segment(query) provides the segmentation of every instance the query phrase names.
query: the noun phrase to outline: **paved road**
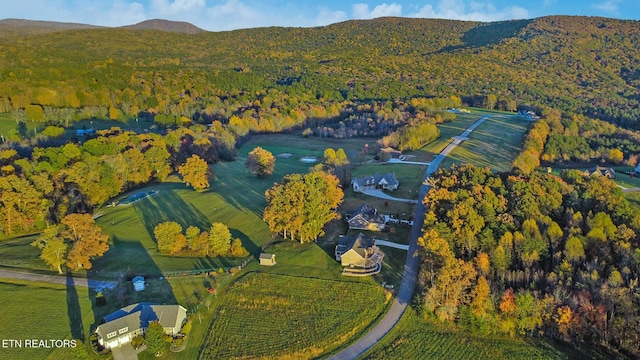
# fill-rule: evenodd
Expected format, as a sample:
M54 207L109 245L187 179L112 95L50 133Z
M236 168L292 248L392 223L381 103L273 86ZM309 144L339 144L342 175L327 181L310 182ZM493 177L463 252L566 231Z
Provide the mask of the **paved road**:
M4 269L0 269L0 278L11 279L26 280L28 281L43 282L66 285L68 282L68 278L63 275L56 276L52 275L47 275L27 273ZM83 278L70 278L74 286L78 286L94 288L112 288L116 286L116 282L110 281L100 281Z
M404 269L403 278L397 295L390 309L374 328L356 342L341 352L331 357L330 360L350 360L355 359L377 343L380 339L390 331L400 319L404 312L413 295L417 278L418 268L418 249L417 240L420 235L424 221L425 209L423 202L418 202L415 212L408 251L407 258ZM460 136L455 138L439 155L434 158L425 173L425 181L437 170L440 163L455 147L463 141L462 137L466 137L477 127L485 121L488 117L483 117L467 128ZM420 189L419 199L423 199L431 186L423 184Z

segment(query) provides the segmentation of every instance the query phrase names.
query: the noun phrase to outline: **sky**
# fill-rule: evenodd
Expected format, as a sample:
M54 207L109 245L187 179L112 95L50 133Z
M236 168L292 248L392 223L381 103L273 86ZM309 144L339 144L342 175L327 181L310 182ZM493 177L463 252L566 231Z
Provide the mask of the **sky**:
M531 18L548 15L581 15L640 20L640 0L450 0L325 0L321 1L303 0L0 0L0 19L11 18L81 23L105 26L118 26L134 24L149 19L163 19L189 22L208 31L218 31L271 26L306 27L322 26L352 19L368 19L386 16L453 19L457 20L490 21Z

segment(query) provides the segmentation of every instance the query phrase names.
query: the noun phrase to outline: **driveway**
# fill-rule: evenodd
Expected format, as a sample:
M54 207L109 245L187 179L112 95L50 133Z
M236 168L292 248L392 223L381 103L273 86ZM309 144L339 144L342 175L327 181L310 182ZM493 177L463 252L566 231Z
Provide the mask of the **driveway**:
M394 242L387 241L385 240L375 239L375 245L380 246L384 246L398 249L403 250L408 250L409 246L410 245L396 243Z
M413 295L416 283L419 263L417 239L421 234L424 222L425 210L424 203L416 201L417 203L411 231L409 247L402 280L397 296L394 300L390 309L375 327L364 336L341 352L331 357L330 360L350 360L355 359L377 343L392 329L402 316ZM460 137L455 138L438 156L432 160L425 173L425 181L437 170L440 163L453 149L465 139L470 132L485 121L489 117L483 117L467 128ZM423 199L431 188L423 182L418 198Z
M127 343L112 349L111 350L114 360L137 360L138 358L137 354L131 343Z
M366 195L384 199L388 200L405 202L408 203L412 203L414 204L418 202L418 200L416 200L400 198L393 197L388 195L381 190L377 189L367 189L367 190L360 191Z
M392 164L403 164L422 165L426 165L426 166L430 165L430 162L423 162L409 161L397 159L392 159L394 158L387 160L387 163Z

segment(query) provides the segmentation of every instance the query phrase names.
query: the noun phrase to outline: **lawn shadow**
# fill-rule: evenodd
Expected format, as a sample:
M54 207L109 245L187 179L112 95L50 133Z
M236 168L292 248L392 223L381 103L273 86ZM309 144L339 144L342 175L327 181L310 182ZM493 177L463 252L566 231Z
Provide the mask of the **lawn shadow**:
M281 180L281 178L273 175L264 179L258 179L247 173L237 173L236 176L220 176L215 179L212 188L223 198L225 202L233 206L240 211L250 211L261 218L266 204L264 196L264 191L276 182Z
M78 295L71 272L67 272L65 284L66 286L67 312L71 334L73 339L85 340L84 328L82 320L82 313Z
M245 248L250 254L255 254L260 252L261 250L260 246L259 246L252 241L251 240L248 236L241 231L237 229L229 229L232 236L232 240L237 238L241 240L242 244Z
M136 211L151 238L154 239L154 230L155 226L164 221L174 221L180 224L185 231L190 226L195 226L201 229L208 229L211 225L209 219L193 205L186 202L172 190L166 190L155 195L136 202L132 205Z
M120 252L135 253L135 263L129 263L128 256L123 255L115 257L101 258L94 262L94 270L87 273L89 281L108 280L115 283L115 286L96 286L89 289L89 295L91 299L94 317L94 321L91 327L91 333L104 321L104 317L115 312L124 307L135 303L146 302L154 304L177 304L176 297L170 284L163 275L162 271L140 242L123 241L113 235L111 247L108 252ZM145 280L145 289L140 291L135 291L132 281L135 276L142 276ZM111 271L100 271L106 268L115 259L124 259L122 265L117 272ZM98 296L99 292L103 296L101 301Z

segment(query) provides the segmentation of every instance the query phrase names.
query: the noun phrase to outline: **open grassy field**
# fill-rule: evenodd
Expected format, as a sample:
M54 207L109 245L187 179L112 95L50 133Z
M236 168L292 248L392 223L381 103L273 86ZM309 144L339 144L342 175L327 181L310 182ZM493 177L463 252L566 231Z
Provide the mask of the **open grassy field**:
M354 337L379 316L387 301L382 288L376 285L359 283L259 273L248 273L240 280L235 282L226 294L218 310L218 315L212 324L200 359L259 358L299 359L316 357L339 346Z
M64 285L59 285L0 279L0 291L3 305L0 309L0 339L10 339L21 340L30 339L47 340L52 339L56 340L71 339L82 337L88 338L88 333L94 319L91 302L86 288L68 288ZM74 357L69 348L0 348L0 359L69 359Z
M511 164L522 148L522 139L530 124L529 122L514 115L509 116L492 116L474 130L469 136L469 140L462 142L442 163L441 167L448 167L454 164L470 163L477 166L484 167L488 167L495 171L507 171L511 169Z
M560 359L585 358L584 354L578 353L573 349L561 347L545 341L538 341L496 337L486 338L477 337L464 332L451 329L446 326L432 324L420 319L413 308L409 307L394 329L375 346L362 356L361 359L490 359Z
M34 136L35 134L45 127L45 123L38 123L27 121L21 125L25 127L19 131L19 126L16 122L15 114L11 113L0 113L0 135L4 136L7 141L9 138L10 134L17 133L20 131L24 132L28 137ZM0 144L2 141L0 137Z
M466 128L482 117L482 115L474 112L475 113L460 113L456 114L456 118L454 121L438 124L438 128L440 131L440 137L436 140L428 144L418 151L424 151L436 154L440 153L451 141L451 137L460 135Z
M343 148L348 156L351 160L355 159L357 154L360 154L366 145L371 146L376 143L377 139L369 138L339 139L335 139L311 137L307 138L295 135L279 134L270 134L268 135L257 135L253 136L241 147L239 152L241 157L246 157L247 153L257 146L262 147L272 152L274 156L284 153L290 153L295 155L289 160L299 162L299 156L309 155L318 156L322 158L325 148Z

